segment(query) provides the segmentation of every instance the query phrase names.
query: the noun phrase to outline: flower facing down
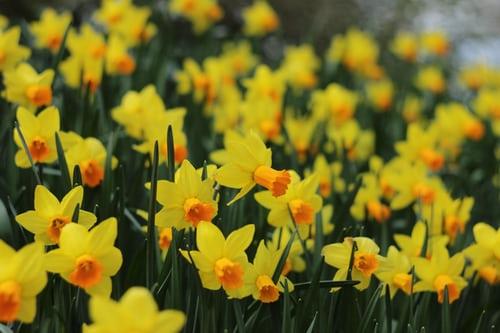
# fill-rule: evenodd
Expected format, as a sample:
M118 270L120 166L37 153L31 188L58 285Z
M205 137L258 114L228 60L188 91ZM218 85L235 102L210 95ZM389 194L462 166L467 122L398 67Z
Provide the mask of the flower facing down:
M212 290L218 290L222 287L229 297L242 298L251 294L254 282L251 275L247 274L249 263L245 251L249 246L252 241L255 229L255 225L247 225L232 232L226 239L222 233L214 224L207 222L200 222L197 229L196 240L198 251L189 251L181 250L182 255L189 261L193 263L198 270L203 287Z
M46 106L52 104L52 89L51 87L54 76L54 72L52 69L48 69L39 74L36 71L36 70L27 63L22 63L12 70L6 71L4 74L4 80L5 88L3 95L9 102L18 104L30 109L35 109L42 106Z
M80 209L82 204L84 191L82 186L76 187L66 194L60 202L45 186L39 185L35 188L34 209L16 216L16 221L26 229L35 235L35 240L39 240L48 245L55 244L59 242L62 229L73 222L75 212L78 206L78 213L77 220L79 224L87 230L96 222L96 216L89 212Z
M184 160L181 166L177 172L176 182L160 180L158 183L158 194L157 201L164 206L157 215L156 220L157 225L164 227L174 227L180 229L191 227L197 227L201 221L211 221L217 212L217 204L213 197L214 193L213 186L213 180L209 178L202 181L201 178L188 160Z
M5 323L12 322L16 320L27 323L31 323L35 317L36 311L36 296L40 293L47 283L47 276L43 266L43 247L41 243L33 243L25 246L17 252L0 239L0 323Z
M100 295L108 297L112 288L111 277L117 273L122 264L122 255L119 249L113 246L117 235L117 222L115 218L109 218L95 227L89 232L82 226L74 223L67 226L62 230L58 249L53 250L46 254L45 259L46 269L50 272L59 273L63 279L70 283L83 289L90 295Z
M278 197L286 193L288 186L292 180L289 172L285 170L279 171L271 168L271 150L267 148L260 138L253 132L251 132L241 139L227 140L225 144L228 158L226 162L214 175L215 180L224 186L232 188L240 189L239 193L227 204L229 205L242 197L247 193L257 184L262 186L271 191L274 197Z
M448 295L449 303L452 303L460 297L461 290L467 285L467 281L460 276L463 270L465 262L464 255L460 253L455 254L453 257L449 258L448 250L444 247L436 247L432 252L432 259L418 258L414 258L415 272L421 280L415 284L414 291L418 292L427 291L436 292L438 296L438 302L443 304L445 287L448 289Z
M173 333L181 331L185 321L185 315L181 311L175 310L167 310L159 311L158 307L152 295L146 288L140 287L132 287L125 292L121 299L117 302L111 299L100 296L93 296L89 303L89 311L93 324L83 326L83 333L104 333L127 332L158 333Z
M336 243L325 246L322 251L322 254L325 258L325 263L338 269L333 279L334 281L346 279L349 267L351 255L354 243L357 245L354 251L354 258L352 270L352 280L361 281L354 287L359 290L367 289L371 280L371 276L378 270L380 263L384 261L383 257L379 255L379 248L374 241L366 237L346 237L342 243Z

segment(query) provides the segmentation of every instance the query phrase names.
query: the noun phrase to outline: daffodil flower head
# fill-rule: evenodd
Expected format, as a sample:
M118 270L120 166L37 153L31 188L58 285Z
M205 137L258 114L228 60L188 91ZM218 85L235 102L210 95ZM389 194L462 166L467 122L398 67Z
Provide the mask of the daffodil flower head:
M21 35L21 31L20 27L13 27L6 30L0 29L0 72L2 72L13 69L19 63L28 59L32 51L29 48L19 45L19 40Z
M198 251L189 251L181 250L182 255L197 268L204 288L212 290L218 290L222 287L229 297L242 298L251 294L254 282L250 274L247 274L247 269L249 265L247 256L245 251L251 243L254 235L255 227L253 224L245 226L232 232L226 239L218 227L209 222L200 222L197 228L196 241Z
M249 36L262 36L272 32L276 30L279 26L280 22L279 18L273 8L269 5L267 1L255 1L250 7L244 8L242 14L244 22L244 33Z
M419 49L418 39L417 36L412 33L408 32L399 32L392 41L391 46L391 50L395 55L404 60L411 63L415 62L417 58Z
M412 266L409 258L403 253L398 251L395 246L390 246L387 255L386 260L382 262L379 268L375 274L378 279L389 286L391 299L399 289L408 295L411 293L412 285L412 276L410 272Z
M126 332L159 333L176 333L181 331L187 318L182 311L174 310L159 310L154 298L151 294L148 289L141 287L132 287L126 291L119 301L115 301L106 297L96 295L91 298L89 304L89 311L92 324L83 326L83 333L103 333Z
M77 186L67 193L60 202L47 188L42 185L38 185L35 189L34 210L30 210L16 216L16 221L26 229L35 235L35 240L39 240L48 245L59 243L62 230L68 225L77 223L85 229L89 229L96 221L95 215L80 208L82 205L84 191L82 186ZM73 221L74 216L78 207L77 221Z
M192 227L197 227L201 221L209 222L216 216L218 207L217 203L214 199L213 179L209 178L202 181L201 178L192 165L188 160L184 160L177 172L175 182L162 180L158 181L158 191L157 200L164 207L157 213L156 220L156 224L161 227L174 227L178 229L182 229Z
M17 252L2 240L0 242L0 323L8 323L18 320L25 323L31 323L35 317L36 311L36 297L43 289L47 282L47 275L43 266L43 256L44 250L42 244L38 242L32 243L23 247Z
M108 218L89 231L84 227L78 224L73 223L68 225L62 230L59 243L59 248L51 251L45 255L45 261L46 269L51 272L60 274L63 279L70 283L83 289L90 295L101 295L105 297L109 296L112 288L111 279L118 271L122 264L122 255L119 249L113 246L117 235L117 222L115 218Z
M346 237L342 243L336 243L325 246L322 251L326 263L338 269L333 279L334 281L339 280L346 280L351 256L355 242L356 246L354 250L354 259L352 269L352 279L361 282L354 287L360 291L368 288L371 280L371 276L378 270L379 266L385 259L379 255L379 248L374 241L366 237Z
M245 195L257 184L262 186L271 191L273 196L278 197L285 194L291 181L291 177L289 172L285 170L279 171L271 168L271 150L267 148L261 139L254 132L250 132L241 139L234 138L225 142L225 148L227 152L227 161L214 175L215 180L222 185L232 188L240 189L239 193L228 203L228 205L233 203Z
M478 272L480 277L491 285L499 284L500 280L500 229L495 230L493 227L483 222L481 222L474 225L473 230L474 238L475 242L464 250L464 254L472 263L472 269Z
M37 46L40 48L47 48L54 54L58 52L63 41L64 33L70 24L71 22L71 15L69 12L65 12L58 14L54 9L48 8L42 11L39 21L31 22L30 29L35 37Z

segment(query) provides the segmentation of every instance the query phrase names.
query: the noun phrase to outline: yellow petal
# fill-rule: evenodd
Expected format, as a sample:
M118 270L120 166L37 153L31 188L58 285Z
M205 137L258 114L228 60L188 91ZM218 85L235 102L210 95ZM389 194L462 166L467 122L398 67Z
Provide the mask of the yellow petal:
M122 265L123 260L121 252L118 248L112 247L105 253L97 256L98 261L102 264L103 268L103 274L109 276L114 276L118 271Z
M168 327L169 331L174 332L180 332L186 321L186 317L183 312L176 310L164 310L157 316L155 324L151 332L160 332L166 328L164 327Z
M344 268L349 266L350 257L351 253L350 254L350 249L342 244L338 243L334 243L326 246L322 250L322 254L325 258L325 262L330 265L337 268Z
M132 287L125 293L120 301L121 306L132 316L136 317L140 322L145 323L150 323L154 321L158 310L158 307L148 289L140 287Z
M225 257L232 258L232 257L241 255L248 247L252 242L255 230L255 225L249 224L232 232L228 237L225 243L223 252Z
M181 165L178 171L179 175L179 179L178 184L184 193L186 197L190 198L193 197L197 197L200 190L201 184L201 179L196 172L195 168L192 165L188 160L184 160Z
M86 229L82 226L75 223L69 223L62 229L60 238L59 247L63 250L65 254L71 257L76 258L84 253L87 247L88 233Z
M111 293L112 289L112 285L111 278L107 277L102 277L102 280L97 284L90 288L85 289L88 294L92 296L98 296L109 297Z
M222 257L224 248L225 240L224 236L220 230L213 224L209 222L200 222L197 228L197 236L196 234L197 245L200 252L213 262L218 259Z
M28 297L30 298L23 298L21 301L19 312L18 311L17 317L19 320L25 323L31 323L34 319L36 312L36 298L32 297Z
M49 223L50 222L38 215L38 213L32 210L16 216L16 221L27 230L34 234L39 234L44 233L47 231Z
M65 216L72 218L74 212L77 205L81 208L83 199L83 195L84 191L82 186L77 186L67 193L63 199L62 198L61 205L62 215Z
M39 215L45 218L49 218L61 213L59 200L45 187L42 185L38 185L35 189L35 194L34 205L35 209Z
M50 106L45 109L39 113L38 118L39 123L43 125L40 128L40 133L42 137L50 138L54 136L56 132L60 130L60 121L59 112L57 108L53 106Z
M102 255L108 252L110 248L112 248L117 236L117 222L116 218L112 217L107 219L99 224L90 231L88 240L87 251L94 254L98 256Z
M56 249L49 252L44 255L44 266L47 271L56 273L69 272L74 269L75 262L75 258L71 257L64 253L63 249Z
M253 174L241 168L233 163L228 163L217 170L217 171L214 175L214 179L219 183L224 186L232 188L241 188L245 186L250 183L253 183Z

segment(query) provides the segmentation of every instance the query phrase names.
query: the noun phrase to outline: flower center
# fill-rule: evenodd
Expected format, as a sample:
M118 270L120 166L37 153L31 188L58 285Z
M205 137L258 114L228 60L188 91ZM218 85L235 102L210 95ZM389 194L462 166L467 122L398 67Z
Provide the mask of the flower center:
M174 156L175 162L176 164L180 164L187 158L188 152L185 146L177 144L174 144ZM165 142L162 146L160 151L162 156L164 156L166 160L168 156L167 152L168 153L167 145Z
M430 204L434 201L435 197L435 191L429 186L423 183L418 183L414 185L413 189L413 193L415 197L419 199L425 204Z
M6 281L0 283L0 322L11 322L15 320L19 311L21 303L21 287L18 282L12 281Z
M196 198L187 198L184 203L184 210L185 214L184 216L185 220L191 223L196 227L201 221L211 221L213 217L215 210L211 204L202 202Z
M172 228L168 227L164 228L163 228L159 236L159 246L161 250L165 250L169 248L172 240Z
M105 55L106 51L106 45L103 43L98 42L97 44L90 48L90 54L93 58L97 60L102 58Z
M134 70L136 66L135 62L133 58L127 54L125 54L117 59L116 63L116 67L117 67L119 73L125 75L131 74Z
M272 280L268 275L259 275L256 281L256 285L259 292L259 298L261 302L266 303L271 303L277 301L279 298L279 291L277 287Z
M308 203L300 199L295 199L289 202L289 206L293 216L295 223L300 224L308 224L308 225L312 223L314 218L314 210L312 206Z
M394 196L395 192L394 188L392 187L386 179L381 178L380 181L380 185L382 192L383 196L388 199L390 199Z
M264 28L266 32L271 32L275 30L278 26L279 25L279 21L277 17L274 15L270 14L265 16L264 16L262 20L262 25Z
M434 281L434 286L438 294L438 302L443 304L444 298L444 290L446 286L448 290L448 298L450 304L459 298L460 292L456 283L452 280L450 276L446 275L438 275Z
M455 239L456 236L459 231L462 232L464 231L464 226L463 222L456 216L454 215L450 215L445 217L444 223L446 232L450 237L451 239Z
M64 216L56 216L51 219L51 221L47 230L47 233L51 241L58 243L59 241L62 228L67 224L70 223L70 219L68 217Z
M380 223L384 222L390 217L391 213L390 209L387 205L383 204L378 201L374 200L370 200L367 204L367 208L368 214L378 222Z
M488 265L481 268L480 268L478 272L480 277L486 281L491 285L493 285L497 283L500 279L497 273L497 269L493 266L492 265Z
M319 191L322 197L326 198L330 196L331 192L331 183L327 178L320 180L319 187Z
M225 289L236 289L242 287L244 282L243 279L244 272L242 266L237 262L233 262L227 258L223 257L215 262L214 271L218 279L222 284Z
M26 90L26 95L28 99L29 99L31 103L38 107L41 106L48 105L51 103L52 99L52 91L50 87L48 86L35 85L37 84L29 86Z
M379 264L375 254L359 252L358 252L356 253L355 254L354 263L354 267L358 270L366 277L370 277L374 271L378 268L378 264Z
M412 276L408 274L404 273L398 273L393 277L393 281L392 281L395 286L400 289L407 294L410 294L411 292L412 280Z
M80 163L80 168L82 173L83 183L90 187L95 187L99 185L102 181L104 177L104 171L101 165L97 161L93 160L88 160Z
M423 148L419 153L420 157L425 164L433 171L438 171L443 167L444 163L444 159L443 155L430 148Z
M485 130L484 126L482 122L477 120L470 120L465 124L465 128L464 129L466 137L472 140L477 141L481 139L484 135Z
M289 172L285 170L279 171L265 165L261 165L254 170L253 178L256 183L266 188L271 191L273 196L277 197L282 195L286 193L287 188L291 181L291 177Z
M260 129L263 133L268 139L273 139L277 137L280 133L280 127L279 123L274 120L270 119L267 119L260 122Z
M96 259L89 255L86 254L81 256L76 259L76 264L74 269L69 276L69 280L74 284L82 288L88 288L93 286L100 282L102 278L102 274L103 268L101 264Z
M49 35L46 41L47 46L50 50L54 52L58 51L61 45L62 41L62 36L58 34Z
M33 161L38 162L43 162L48 156L50 152L50 150L45 139L39 136L35 136L30 142L28 147L31 155L33 159Z

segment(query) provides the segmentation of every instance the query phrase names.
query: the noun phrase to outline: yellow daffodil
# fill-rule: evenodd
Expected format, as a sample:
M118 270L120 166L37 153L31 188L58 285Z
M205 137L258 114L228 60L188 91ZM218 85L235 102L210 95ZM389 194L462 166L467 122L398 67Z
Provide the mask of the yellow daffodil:
M4 79L5 89L3 94L7 101L23 106L29 109L35 109L42 106L47 106L51 104L52 100L52 89L51 87L54 76L54 71L51 69L47 69L39 74L27 63L22 63L15 68L4 73Z
M256 66L258 58L252 53L252 49L250 43L244 40L236 43L232 43L228 42L223 45L223 52L221 56L223 62L227 63L233 73L234 76L237 77L247 73Z
M292 181L286 193L279 197L274 197L271 191L262 191L255 194L255 198L258 203L270 210L267 219L268 223L275 227L283 227L287 226L292 227L296 224L301 235L305 235L309 231L309 227L316 222L316 214L321 210L322 204L322 199L320 195L316 194L319 184L319 179L316 175L312 175L301 181L299 180L299 176L294 173L292 175Z
M425 256L429 257L433 248L438 247L445 247L449 240L448 236L434 235L427 235L427 228L425 222L417 222L413 228L410 236L403 234L395 234L394 239L396 243L401 250L401 252L411 259L421 256L426 237L428 238L427 242L427 251Z
M369 101L377 110L382 111L388 111L391 107L393 102L394 90L394 86L390 80L385 79L385 80L370 82L367 86L367 96Z
M346 186L345 181L342 177L342 164L338 162L334 162L329 165L326 158L323 154L319 154L316 158L312 170L306 169L305 175L307 176L312 173L318 174L319 178L319 192L323 198L327 198L331 195L332 191L337 193L341 193L345 191Z
M298 273L303 272L306 268L306 263L302 256L304 249L299 238L295 237L291 245L290 250L281 274L285 276L293 271ZM276 228L273 233L271 241L268 245L269 249L277 251L285 248L289 241L291 236L291 234L287 226L280 228Z
M403 253L398 251L395 246L390 246L387 255L386 260L375 274L378 279L389 286L390 295L392 299L399 289L408 295L411 293L412 285L412 276L410 273L412 266L408 257Z
M108 42L108 48L107 48L105 64L106 72L111 75L129 75L134 71L136 66L134 58L127 52L127 48L125 42L121 38L116 35L110 35Z
M267 247L262 239L258 246L250 273L254 281L252 293L253 298L262 302L263 303L272 303L278 301L281 292L282 294L286 287L289 292L293 291L293 283L283 275L280 275L279 280L275 283L273 280L273 276L281 257L283 250L274 250Z
M36 116L22 106L17 109L17 120L32 159L34 163L45 163L49 164L54 162L57 158L57 152L55 140L55 133L59 131L60 124L59 113L58 109L54 107L48 107L42 111ZM30 168L30 162L24 148L20 136L16 130L14 133L14 140L19 149L15 156L15 162L18 167L25 168Z
M494 133L498 136L500 136L500 89L484 88L479 90L477 97L473 101L473 105L476 112L480 117L487 119L491 121L492 128Z
M414 95L409 95L405 97L402 108L402 115L406 123L411 123L416 122L420 120L423 108L423 103L422 99Z
M313 112L316 117L323 120L329 120L338 127L342 125L353 118L355 112L358 99L357 94L353 91L349 90L338 84L332 83L327 86L324 91L316 91L312 97L312 102Z
M81 209L83 198L83 189L80 185L74 188L64 196L60 202L45 186L39 185L35 188L34 209L16 216L16 221L26 229L34 234L36 240L39 240L48 245L59 243L61 232L67 225L73 222L81 225L88 230L96 221L96 215ZM75 221L73 221L74 216L77 205L79 210Z
M118 302L111 299L96 295L91 298L89 304L89 311L92 324L83 326L83 333L102 333L125 332L160 333L173 333L180 332L186 320L184 313L177 310L159 310L154 298L148 289L141 287L132 287L126 291Z
M445 286L448 290L448 300L451 304L460 297L461 290L467 285L467 281L461 276L465 262L463 253L458 253L450 258L448 251L445 247L437 247L432 250L432 256L430 260L425 258L415 258L414 261L416 274L420 280L414 285L414 292L422 292L427 291L436 292L438 296L438 302L443 304L444 298L444 294Z
M17 64L28 59L30 57L31 53L30 49L26 47L19 45L19 41L21 33L20 27L13 27L6 30L0 30L0 72L4 72L8 70L14 69Z
M366 174L363 178L363 183L356 196L353 204L350 209L351 214L357 221L362 221L366 218L370 218L379 223L384 223L391 217L391 209L387 204L383 202L383 190L379 185L376 178L373 174Z
M464 250L464 255L472 261L472 269L476 270L481 278L486 281L491 285L494 285L500 283L500 229L495 230L493 227L485 223L481 222L476 224L473 228L473 233L475 242Z
M279 27L280 23L279 18L273 8L269 5L267 1L263 0L258 0L253 2L253 4L243 9L242 15L244 23L243 32L248 36L263 36L270 33L274 31Z
M418 42L418 38L414 34L407 32L399 32L395 37L391 45L391 50L395 55L404 60L408 62L415 62L418 54L419 47Z
M214 218L217 213L217 202L214 200L213 179L209 178L202 181L195 169L188 160L184 160L177 172L175 182L162 180L158 181L158 193L157 200L164 207L157 213L156 220L156 224L161 227L174 227L177 229L182 229L192 227L197 227L201 221L205 221L209 222Z
M242 128L246 130L252 130L259 134L264 141L271 141L279 144L283 142L283 137L281 136L282 126L281 122L282 118L281 106L279 105L273 100L269 98L264 98L262 99L248 99L244 101L239 105L240 113L242 120Z
M249 132L244 138L238 139L234 138L225 142L225 146L227 153L227 162L214 174L214 179L222 185L231 188L240 189L239 193L227 204L229 205L242 197L247 193L257 184L261 185L270 191L275 198L285 194L290 183L290 173L285 170L279 171L271 168L271 150L267 148L260 138L253 132Z
M332 142L333 148L340 157L346 155L349 160L354 161L366 161L372 154L374 150L375 138L375 133L371 130L363 130L360 126L358 122L354 120L350 120L343 124L342 126L338 127L332 121L327 131L327 135Z
M315 73L318 69L320 64L319 60L315 53L311 45L305 44L304 45L287 47L285 50L285 57L281 66L280 70L284 72L287 80L291 85L294 88L298 90L303 89L311 89L317 84L317 77Z
M190 21L193 25L195 33L200 34L204 32L223 17L223 11L216 0L174 0L169 3L169 8L172 13L182 16Z
M415 81L416 86L423 91L428 92L435 94L440 94L444 92L446 88L446 82L442 72L440 68L436 66L426 66L421 68L417 74Z
M43 256L44 250L42 244L37 242L25 246L19 250L17 252L2 240L0 242L0 323L9 323L17 320L26 323L30 323L35 319L37 301L36 297L43 289L47 282L47 275L43 265Z
M214 224L207 222L200 222L197 229L196 239L197 251L187 251L181 250L182 255L189 261L193 263L197 269L199 273L203 287L212 290L218 290L222 287L230 298L242 298L251 294L255 282L247 271L249 264L245 251L252 241L255 229L255 225L247 225L232 232L226 239L220 230Z
M420 38L421 45L429 54L443 57L447 55L450 49L450 43L445 33L441 31L429 31L422 34Z
M75 166L78 165L82 176L83 185L93 188L99 186L105 178L105 165L107 153L105 147L98 139L90 137L85 139L81 138L72 146L67 150L66 157L70 174L72 174ZM117 166L118 162L116 158L112 156L111 166L113 170Z
M46 268L49 272L58 273L66 281L85 290L89 295L101 295L105 297L109 297L112 287L111 277L117 273L122 264L122 255L119 249L113 246L117 235L117 222L115 218L110 218L98 224L90 232L84 227L78 224L72 223L65 226L61 233L59 244L59 248L48 252L45 256L45 262Z
M483 63L472 64L461 69L460 74L460 81L468 88L475 91L490 83L491 76L493 69L487 65Z
M287 131L289 141L299 160L299 162L304 163L308 155L311 155L316 152L317 148L313 142L314 136L318 127L318 122L314 117L306 118L296 118L291 115L288 115L285 120L284 124Z
M322 254L325 258L325 263L338 269L333 279L334 281L341 280L345 280L347 276L351 254L353 250L353 244L356 243L356 249L354 253L354 260L352 270L352 279L361 282L354 287L360 291L368 288L371 280L371 276L376 272L384 258L378 254L380 249L371 238L361 237L346 237L342 243L336 243L327 245L322 249Z
M57 53L62 45L65 31L67 30L72 20L70 12L65 12L58 14L54 9L48 8L42 11L39 21L31 22L30 29L35 36L37 47L49 49L52 53Z

